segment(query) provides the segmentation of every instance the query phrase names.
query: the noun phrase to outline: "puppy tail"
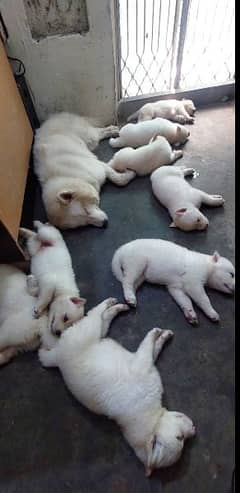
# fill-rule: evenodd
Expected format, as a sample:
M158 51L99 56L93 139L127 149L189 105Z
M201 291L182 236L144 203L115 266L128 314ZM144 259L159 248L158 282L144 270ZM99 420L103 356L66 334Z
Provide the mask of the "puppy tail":
M129 122L133 120L136 120L138 116L139 112L139 110L138 110L132 114L127 118L127 122Z
M121 282L122 282L123 278L123 268L121 264L120 258L120 254L119 250L117 250L114 255L112 261L112 271L116 278Z

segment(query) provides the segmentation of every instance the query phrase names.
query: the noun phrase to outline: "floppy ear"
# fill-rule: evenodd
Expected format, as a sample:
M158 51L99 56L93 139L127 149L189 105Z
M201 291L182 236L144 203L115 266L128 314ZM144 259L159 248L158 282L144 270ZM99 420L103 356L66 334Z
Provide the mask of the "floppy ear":
M77 297L71 297L70 300L71 300L73 304L80 306L84 305L85 304L87 300L85 298Z
M216 263L219 261L220 257L219 253L216 251L215 251L212 257L212 261Z
M181 208L175 211L175 215L180 216L182 216L187 210L187 208Z
M74 194L73 193L72 191L64 190L60 192L59 192L57 196L58 201L62 203L64 205L68 205L73 199Z
M178 124L177 126L177 130L176 134L179 135L181 134L181 128Z

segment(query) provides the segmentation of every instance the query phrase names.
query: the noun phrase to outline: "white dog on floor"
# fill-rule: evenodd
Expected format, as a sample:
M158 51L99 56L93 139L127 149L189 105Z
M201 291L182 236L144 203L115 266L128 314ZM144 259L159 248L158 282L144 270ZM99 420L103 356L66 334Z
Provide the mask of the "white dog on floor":
M15 267L10 265L2 264L0 267L0 365L6 364L21 351L28 351L37 349L41 343L47 349L52 348L58 339L47 329L47 315L45 311L38 320L34 319L32 313L36 302L36 298L29 294L27 286L27 275Z
M102 128L96 127L86 118L67 113L60 113L52 116L37 130L34 145L34 168L42 186L42 195L49 221L60 228L75 228L79 226L92 225L100 227L107 225L108 219L106 213L99 208L100 196L100 189L107 179L120 186L126 185L136 175L131 171L120 174L99 159L91 152L98 144L100 140L118 134L118 128L113 126Z
M135 293L139 286L145 281L152 283L165 285L171 295L182 310L189 323L194 324L198 323L197 316L193 308L191 299L201 308L205 315L215 322L219 321L219 316L212 306L204 288L205 285L209 287L231 295L235 289L235 271L231 262L216 252L212 255L203 254L193 251L171 242L163 240L153 239L139 239L123 245L115 252L112 262L112 270L115 276L122 284L125 299L128 304L132 306L136 306L137 302Z
M160 376L154 364L165 342L173 335L172 331L155 328L148 333L135 353L129 352L112 339L106 337L112 319L120 312L129 308L125 305L117 304L117 300L110 298L101 303L89 312L87 316L67 330L53 349L49 351L43 349L39 350L39 357L42 364L47 367L57 366L60 370L67 386L76 398L89 409L98 414L103 414L117 422L127 440L144 466L148 477L154 469L169 466L178 460L182 452L185 439L189 438L195 434L195 429L191 420L184 414L177 412L171 412L162 407L162 399L163 389Z
M188 99L184 99L180 100L168 99L170 100L163 100L151 103L147 103L134 113L127 118L128 122L134 119L138 119L139 122L153 119L157 117L165 118L182 124L187 123L194 123L194 119L193 115L196 110L195 106L192 100Z
M20 228L20 236L27 239L27 250L31 259L31 272L32 274L28 280L30 287L36 283L39 287L39 293L35 304L34 315L37 319L46 308L49 307L49 327L54 335L61 335L62 331L71 325L76 321L83 317L86 300L80 297L73 270L71 258L66 245L60 232L53 226L49 224L44 224L39 221L34 221L34 227L37 229L37 233L24 228Z
M172 220L170 227L176 227L184 231L203 230L207 228L209 223L208 220L199 210L202 204L214 207L222 206L225 201L221 195L211 195L198 189L192 187L185 179L186 176L193 175L195 171L193 168L173 167L167 166L163 169L157 169L151 176L152 189L154 194L161 204L167 208Z
M136 149L129 147L122 149L114 154L113 158L109 163L114 169L120 172L126 171L128 168L140 176L146 175L151 173L160 166L171 164L183 156L182 150L173 150L165 137L157 135L150 140L149 144Z
M163 118L156 118L152 120L135 123L129 123L122 127L119 132L119 136L115 138L110 138L109 142L110 146L114 148L131 147L136 148L148 144L151 138L153 138L156 134L160 136L165 137L170 144L184 144L188 139L190 132L182 125L171 122Z

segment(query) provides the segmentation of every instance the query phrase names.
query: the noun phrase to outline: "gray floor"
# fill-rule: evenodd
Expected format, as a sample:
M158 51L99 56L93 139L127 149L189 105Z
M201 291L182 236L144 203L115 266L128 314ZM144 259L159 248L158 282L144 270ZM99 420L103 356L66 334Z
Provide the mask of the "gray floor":
M165 349L157 364L165 386L165 407L187 413L194 421L198 432L197 437L187 443L182 457L176 465L154 473L151 479L145 479L142 466L124 440L115 424L102 417L95 416L76 402L65 387L57 370L46 370L41 367L35 353L22 355L1 370L0 389L0 492L5 493L61 493L65 492L84 493L151 493L225 493L229 492L234 462L234 299L216 292L209 293L212 303L221 316L220 325L213 324L198 310L200 325L196 329L187 324L181 312L164 288L145 285L138 292L138 308L116 319L112 326L111 336L131 350L135 350L147 331L157 325L174 330L175 337ZM103 189L101 204L110 217L109 226L106 230L87 228L63 233L70 250L81 294L87 298L89 308L108 296L122 297L121 287L111 274L110 265L113 253L120 244L136 238L161 238L171 240L205 253L211 253L216 249L234 262L234 221L235 217L234 180L234 107L229 104L197 111L195 125L190 127L191 138L185 147L184 158L178 163L195 167L201 175L192 184L209 192L223 194L226 200L225 208L204 210L211 222L207 232L184 233L168 227L170 220L167 213L152 196L149 178L137 179L123 190L108 183ZM99 156L107 162L112 153L106 141L98 149ZM36 208L38 218L45 219L38 198Z

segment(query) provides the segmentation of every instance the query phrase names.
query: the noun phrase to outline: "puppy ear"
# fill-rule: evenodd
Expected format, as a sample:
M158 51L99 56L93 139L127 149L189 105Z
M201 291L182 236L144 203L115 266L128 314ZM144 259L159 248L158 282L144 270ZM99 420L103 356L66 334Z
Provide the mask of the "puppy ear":
M176 226L174 222L173 222L168 226L171 228L176 228Z
M179 135L181 134L181 129L180 125L177 125L177 129L176 134Z
M73 199L74 195L72 191L64 190L60 192L59 192L57 196L58 201L60 202L64 205L68 205Z
M73 304L80 306L84 305L85 304L87 300L85 298L77 297L71 297L70 300L71 300Z
M217 263L219 261L220 257L219 253L216 251L215 251L212 257L213 262Z
M175 215L180 216L182 216L187 210L187 208L181 208L175 211Z

